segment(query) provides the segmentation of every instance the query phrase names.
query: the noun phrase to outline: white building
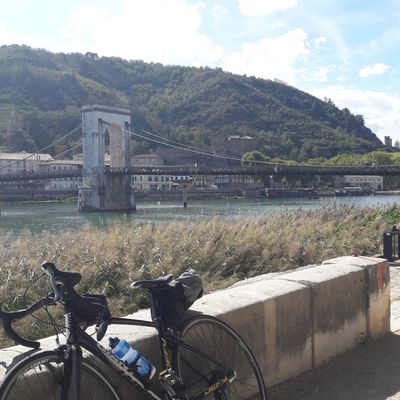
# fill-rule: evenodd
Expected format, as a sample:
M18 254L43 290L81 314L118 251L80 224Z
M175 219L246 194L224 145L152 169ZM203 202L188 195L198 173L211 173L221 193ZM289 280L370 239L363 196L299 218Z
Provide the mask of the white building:
M376 191L383 190L383 176L374 176L354 175L344 175L341 180L341 185L344 187L359 187L371 189Z
M225 188L253 188L257 186L255 181L253 177L249 176L235 175L217 175L215 178L215 183L218 187Z
M27 172L33 172L37 170L39 164L45 161L48 161L52 159L50 154L38 154L23 152L17 153L0 153L0 174L15 174Z
M162 166L164 163L162 158L155 154L140 154L131 157L131 166L134 167L153 167Z
M152 190L168 190L176 188L181 184L191 182L191 178L189 176L165 175L132 175L132 184L135 190L141 191Z
M187 176L163 175L132 175L132 185L134 189L139 191L156 190L169 190L175 188L179 182L187 182L190 178ZM164 165L163 159L155 154L140 154L131 157L131 167L156 167Z
M78 171L82 170L82 161L74 160L53 160L46 162L39 165L37 170L44 173L48 172L69 171ZM82 177L67 177L63 178L52 179L46 180L45 186L45 190L77 190L82 184Z

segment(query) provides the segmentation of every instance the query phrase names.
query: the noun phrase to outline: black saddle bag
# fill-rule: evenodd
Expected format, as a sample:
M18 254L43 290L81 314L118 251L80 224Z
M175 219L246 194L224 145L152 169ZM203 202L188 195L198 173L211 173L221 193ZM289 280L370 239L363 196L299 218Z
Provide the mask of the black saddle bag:
M203 296L203 285L200 276L193 270L188 270L172 281L165 287L160 288L154 294L154 301L152 311L151 309L153 319L157 315L162 319L165 327L170 328L176 328L182 319L186 311L195 301L195 300Z

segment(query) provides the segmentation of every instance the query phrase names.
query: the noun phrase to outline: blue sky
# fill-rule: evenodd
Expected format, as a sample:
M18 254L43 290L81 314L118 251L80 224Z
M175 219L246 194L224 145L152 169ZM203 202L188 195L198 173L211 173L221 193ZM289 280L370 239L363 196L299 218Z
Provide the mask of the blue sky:
M363 115L367 125L382 139L386 135L400 141L400 57L400 0L159 0L67 0L16 0L10 1L0 0L0 45L15 43L43 48L56 52L95 52L102 56L112 56L181 65L220 67L231 72L272 79L278 79L321 98L329 97L341 108L347 107L354 113Z

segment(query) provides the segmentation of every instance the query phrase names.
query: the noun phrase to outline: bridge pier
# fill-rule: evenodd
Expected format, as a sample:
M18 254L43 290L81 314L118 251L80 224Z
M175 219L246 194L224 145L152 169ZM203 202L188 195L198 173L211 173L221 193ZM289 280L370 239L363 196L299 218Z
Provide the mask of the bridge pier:
M129 138L130 110L95 105L93 106L83 106L82 112L83 156L83 186L79 189L78 202L78 208L80 212L103 211L132 211L136 209L134 198L129 175L115 175L107 174L105 164L106 142L109 143L110 163L110 168L129 168L128 142Z

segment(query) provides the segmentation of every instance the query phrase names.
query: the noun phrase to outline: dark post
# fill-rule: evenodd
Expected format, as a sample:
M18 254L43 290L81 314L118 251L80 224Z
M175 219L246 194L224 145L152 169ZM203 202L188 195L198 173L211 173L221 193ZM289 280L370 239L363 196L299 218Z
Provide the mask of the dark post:
M400 231L394 225L391 231L384 232L383 237L383 250L384 256L388 261L392 261L396 260L400 258Z
M187 189L186 185L187 184L183 185L183 207L186 208L187 208Z

